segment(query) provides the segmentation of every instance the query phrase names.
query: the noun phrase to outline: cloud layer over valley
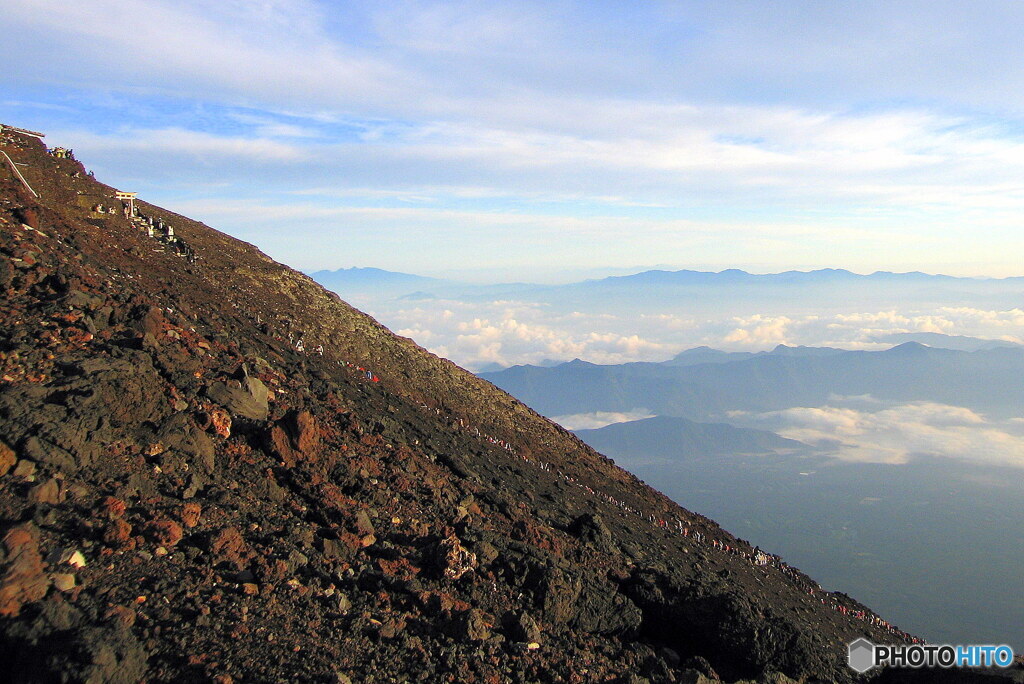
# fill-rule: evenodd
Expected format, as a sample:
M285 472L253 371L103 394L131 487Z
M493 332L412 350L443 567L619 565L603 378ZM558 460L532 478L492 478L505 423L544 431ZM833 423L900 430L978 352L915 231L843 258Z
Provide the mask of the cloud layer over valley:
M784 437L817 447L827 454L845 461L868 463L904 464L929 458L942 458L989 466L1024 468L1024 418L998 421L966 408L928 402L889 405L868 398L845 402L839 397L835 403L819 407L800 407L757 414L731 412L728 417L737 424L772 431Z
M664 361L683 350L702 345L729 351L755 351L771 349L777 345L834 347L846 349L879 350L889 348L893 343L879 340L895 333L937 333L994 339L1014 343L1024 342L1024 312L1020 309L983 309L966 306L939 306L931 309L840 311L792 314L772 313L729 313L728 308L747 308L741 303L723 301L718 314L686 312L687 303L664 302L661 314L623 307L615 312L565 310L556 300L456 299L378 300L356 296L352 303L362 306L388 326L434 352L470 369L582 359L597 364L614 364L638 361ZM656 309L660 303L646 303L645 308Z

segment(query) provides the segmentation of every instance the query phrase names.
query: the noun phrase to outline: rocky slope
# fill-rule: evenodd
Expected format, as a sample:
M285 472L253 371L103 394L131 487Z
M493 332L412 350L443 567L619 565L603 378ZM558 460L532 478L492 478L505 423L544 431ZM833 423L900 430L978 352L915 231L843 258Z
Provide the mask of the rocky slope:
M907 638L847 596L828 593L776 558L757 566L753 549L699 515L685 511L505 393L389 331L304 276L269 259L254 247L161 208L138 201L139 218L126 216L112 189L94 180L77 160L52 156L39 139L5 129L0 140L33 192L0 160L0 651L15 681L286 681L365 682L699 681L703 678L846 681L845 644L862 634L878 642ZM173 226L174 240L162 236L160 223Z

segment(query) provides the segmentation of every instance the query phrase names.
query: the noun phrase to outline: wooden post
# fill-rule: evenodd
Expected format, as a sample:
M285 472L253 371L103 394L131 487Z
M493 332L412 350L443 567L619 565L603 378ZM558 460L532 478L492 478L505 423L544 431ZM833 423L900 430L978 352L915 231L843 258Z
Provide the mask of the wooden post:
M37 198L40 196L34 191L25 179L16 165L7 154L6 152L0 152L5 157L11 168L24 186L27 189Z

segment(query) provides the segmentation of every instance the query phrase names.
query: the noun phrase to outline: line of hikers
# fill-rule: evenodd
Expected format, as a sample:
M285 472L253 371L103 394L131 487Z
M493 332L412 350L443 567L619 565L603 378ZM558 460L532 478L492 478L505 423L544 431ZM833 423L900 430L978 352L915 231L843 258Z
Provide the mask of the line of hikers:
M147 216L139 212L136 206L133 213L128 203L123 204L123 214L137 227L146 231L148 236L169 247L173 248L178 256L184 257L190 263L194 263L199 259L195 251L186 241L175 235L173 226L161 219Z

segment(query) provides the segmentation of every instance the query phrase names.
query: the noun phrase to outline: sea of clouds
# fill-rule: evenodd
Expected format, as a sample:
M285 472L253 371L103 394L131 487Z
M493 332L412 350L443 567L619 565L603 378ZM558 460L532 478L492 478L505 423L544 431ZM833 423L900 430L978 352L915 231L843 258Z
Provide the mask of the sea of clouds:
M767 351L780 344L833 347L856 350L883 350L893 345L877 339L895 333L925 332L988 338L1017 343L1024 341L1024 310L948 306L911 310L826 311L810 314L749 313L722 311L718 316L669 310L660 313L589 311L566 311L551 302L497 299L484 301L438 299L412 302L398 300L365 302L371 314L401 335L409 337L425 348L471 370L492 369L496 367L580 359L599 364L615 364L639 361L665 361L683 350L702 345L728 351Z

